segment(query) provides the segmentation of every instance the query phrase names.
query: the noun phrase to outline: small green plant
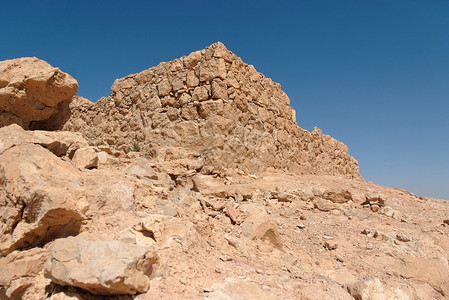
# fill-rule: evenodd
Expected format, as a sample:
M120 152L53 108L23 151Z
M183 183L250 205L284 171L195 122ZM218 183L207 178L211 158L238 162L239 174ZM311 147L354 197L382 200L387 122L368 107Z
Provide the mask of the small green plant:
M275 190L276 192L280 192L280 191L279 187L276 187Z
M137 141L133 141L131 145L127 147L127 153L130 152L140 152L141 149L139 143Z

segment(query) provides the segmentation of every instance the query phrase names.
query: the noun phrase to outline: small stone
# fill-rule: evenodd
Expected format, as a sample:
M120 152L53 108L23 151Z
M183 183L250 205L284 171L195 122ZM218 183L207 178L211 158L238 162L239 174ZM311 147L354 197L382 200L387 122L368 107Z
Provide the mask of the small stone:
M411 241L411 237L410 239L409 237L402 234L397 234L396 237L397 240L403 242L407 242Z
M370 207L373 212L378 212L380 208L380 206L376 204L372 205L370 206L372 207Z
M277 192L272 192L272 197L280 202L292 202L293 195L283 192L275 191Z
M330 241L326 241L324 244L324 247L328 250L334 250L338 248L338 244L334 242Z
M449 225L449 219L445 219L443 222L443 224Z
M261 287L263 290L267 290L267 291L271 289L272 288L266 285L262 285Z
M305 224L299 224L298 223L297 228L302 229L304 229L306 227Z
M370 233L370 230L366 228L362 230L361 233L367 235Z
M220 259L221 260L225 262L232 261L232 258L228 256L221 256Z
M210 207L215 211L219 211L225 208L225 207L224 203L220 202L216 200L210 199L206 199L205 201L206 205Z
M238 247L238 243L235 237L234 237L228 233L223 236L226 239L230 245L236 248Z
M366 250L373 250L374 248L374 246L370 243L369 242L366 246Z
M225 212L226 214L231 220L234 224L240 224L241 222L238 217L239 217L239 215L237 211L231 206L230 205L226 205L225 208Z

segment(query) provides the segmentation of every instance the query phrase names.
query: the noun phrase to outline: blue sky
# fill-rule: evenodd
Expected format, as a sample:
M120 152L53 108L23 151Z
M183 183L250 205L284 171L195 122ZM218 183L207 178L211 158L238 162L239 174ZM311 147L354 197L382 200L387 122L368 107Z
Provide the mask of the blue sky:
M228 48L268 77L281 84L296 111L299 125L310 131L317 125L324 132L345 143L354 157L359 161L361 174L367 180L381 185L401 187L419 195L449 199L449 1L441 0L383 0L250 1L4 1L0 11L0 23L2 30L0 60L26 56L36 56L72 75L80 83L79 95L94 101L110 93L110 87L114 80L201 49L217 41L223 42Z

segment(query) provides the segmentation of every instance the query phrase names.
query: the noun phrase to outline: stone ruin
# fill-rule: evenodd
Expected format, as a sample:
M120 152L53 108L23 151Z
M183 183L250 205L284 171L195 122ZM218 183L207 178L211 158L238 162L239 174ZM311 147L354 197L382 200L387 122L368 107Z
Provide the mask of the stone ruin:
M341 175L351 178L360 178L358 162L348 154L348 148L342 143L323 133L317 128L310 132L299 127L296 122L296 115L288 97L281 89L281 85L267 78L227 49L222 43L218 42L206 48L170 62L162 62L157 66L116 80L111 88L112 94L93 103L81 98L75 98L71 105L72 115L62 130L82 132L91 145L125 150L137 145L144 154L151 158L174 162L189 170L195 170L204 173L224 173L228 170L240 170L246 172L255 172L271 169L284 170L298 174L318 174Z

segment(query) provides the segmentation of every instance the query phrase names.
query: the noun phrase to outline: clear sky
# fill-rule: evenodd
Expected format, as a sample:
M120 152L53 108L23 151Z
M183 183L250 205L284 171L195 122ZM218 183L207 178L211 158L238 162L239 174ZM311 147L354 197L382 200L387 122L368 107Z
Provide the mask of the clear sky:
M324 132L345 143L354 157L359 161L361 174L366 180L382 185L404 188L419 195L449 199L449 0L388 0L230 1L3 1L0 11L0 26L2 30L0 46L0 60L26 56L36 56L72 75L80 83L79 95L94 101L110 93L110 87L114 80L204 48L217 41L221 41L244 61L282 85L296 111L299 125L310 131L316 125Z

